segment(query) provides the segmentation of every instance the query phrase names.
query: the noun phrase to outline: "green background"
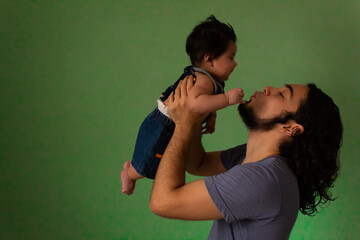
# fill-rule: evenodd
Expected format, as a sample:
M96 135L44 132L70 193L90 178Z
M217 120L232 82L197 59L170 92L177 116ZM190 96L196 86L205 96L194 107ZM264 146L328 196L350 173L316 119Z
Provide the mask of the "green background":
M23 239L206 239L211 226L211 221L198 222L163 219L153 214L148 205L152 182L147 179L138 182L134 195L128 197L121 193L120 173L123 163L131 158L138 128L144 117L154 108L159 94L176 79L189 61L185 51L185 40L195 24L213 14L222 21L231 23L238 36L237 67L227 83L227 88L243 87L247 98L267 85L279 87L286 83L315 83L332 97L340 108L344 127L344 142L341 153L342 168L332 193L339 198L315 217L299 216L291 235L291 239L359 239L359 144L360 40L360 1L342 0L264 1L196 1L192 0L176 1L8 1L0 0L0 239L12 240ZM246 141L247 135L234 106L218 112L217 128L215 134L203 136L203 140L206 150L222 150Z

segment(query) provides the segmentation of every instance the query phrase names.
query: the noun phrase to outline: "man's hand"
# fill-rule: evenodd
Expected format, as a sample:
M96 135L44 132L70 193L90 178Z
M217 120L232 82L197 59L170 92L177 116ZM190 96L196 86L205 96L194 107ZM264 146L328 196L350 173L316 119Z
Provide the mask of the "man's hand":
M188 93L193 86L193 76L187 76L181 81L179 83L175 91L175 94L171 93L169 97L168 107L172 119L176 125L192 126L200 124L207 114L203 114L197 113L192 112L188 109L187 104Z

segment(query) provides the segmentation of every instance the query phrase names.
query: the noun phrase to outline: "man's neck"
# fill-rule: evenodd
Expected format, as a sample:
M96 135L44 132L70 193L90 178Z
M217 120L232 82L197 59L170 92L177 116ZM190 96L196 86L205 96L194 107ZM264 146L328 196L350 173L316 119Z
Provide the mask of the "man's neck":
M272 131L256 131L250 130L248 137L246 153L246 156L243 162L243 163L256 162L271 156L279 155L280 154L279 149L279 144L280 140L276 132Z

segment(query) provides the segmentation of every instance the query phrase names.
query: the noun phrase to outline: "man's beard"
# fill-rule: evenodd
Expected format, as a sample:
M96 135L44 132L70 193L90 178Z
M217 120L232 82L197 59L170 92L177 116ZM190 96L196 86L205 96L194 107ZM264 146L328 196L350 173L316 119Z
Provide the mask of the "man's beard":
M278 116L270 119L266 119L258 118L255 114L253 108L248 105L248 103L244 104L239 104L238 110L241 117L245 125L249 130L262 131L267 131L273 129L275 125L279 124L280 123L285 124L288 120L292 119L293 115L289 112L285 111Z

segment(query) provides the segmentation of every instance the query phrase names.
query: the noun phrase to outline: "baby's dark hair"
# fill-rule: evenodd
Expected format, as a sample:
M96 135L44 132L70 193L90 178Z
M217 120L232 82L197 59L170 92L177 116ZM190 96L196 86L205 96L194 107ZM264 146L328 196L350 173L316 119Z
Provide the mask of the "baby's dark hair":
M231 40L236 42L236 36L234 31L231 25L223 23L217 20L213 14L204 21L198 24L193 30L190 34L187 39L186 46L186 51L190 58L192 64L194 65L200 63L203 59L206 54L210 54L210 60L218 57L225 52Z

